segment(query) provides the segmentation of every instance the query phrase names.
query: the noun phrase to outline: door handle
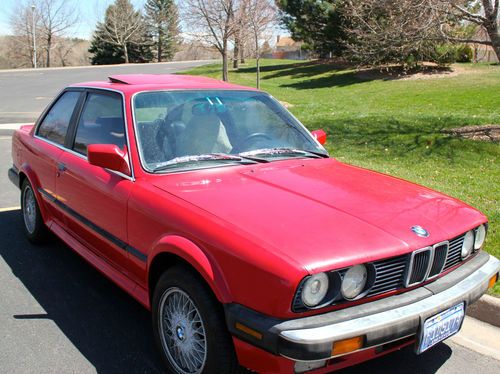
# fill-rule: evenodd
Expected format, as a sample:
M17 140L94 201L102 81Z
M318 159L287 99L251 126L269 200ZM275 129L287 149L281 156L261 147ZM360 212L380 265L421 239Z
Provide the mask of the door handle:
M58 172L65 172L67 170L66 165L62 163L58 163L57 168Z

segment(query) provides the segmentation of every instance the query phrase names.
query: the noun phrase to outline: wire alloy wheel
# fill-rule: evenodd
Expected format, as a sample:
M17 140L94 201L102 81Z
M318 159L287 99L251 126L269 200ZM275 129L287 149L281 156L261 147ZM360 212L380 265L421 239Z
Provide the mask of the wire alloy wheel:
M160 299L159 321L161 342L164 350L170 363L178 373L186 374L202 373L207 359L207 343L203 321L199 312L191 298L183 291L175 286L166 290Z
M31 235L35 231L36 219L36 203L35 198L33 192L31 188L26 188L24 193L23 204L23 216L26 229Z

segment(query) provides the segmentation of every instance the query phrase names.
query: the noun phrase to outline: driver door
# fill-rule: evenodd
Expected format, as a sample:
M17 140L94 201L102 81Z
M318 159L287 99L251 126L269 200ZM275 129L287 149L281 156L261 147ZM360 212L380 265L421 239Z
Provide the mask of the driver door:
M87 160L87 145L92 144L115 144L120 148L126 150L126 138L123 103L121 95L115 92L95 90L88 90L82 110L73 132L73 140L70 149L64 152L59 159L58 168L59 172L56 179L56 189L58 197L66 206L66 228L90 249L110 263L119 271L126 273L128 258L126 250L127 236L126 226L128 197L133 184L131 175L125 175L89 164Z

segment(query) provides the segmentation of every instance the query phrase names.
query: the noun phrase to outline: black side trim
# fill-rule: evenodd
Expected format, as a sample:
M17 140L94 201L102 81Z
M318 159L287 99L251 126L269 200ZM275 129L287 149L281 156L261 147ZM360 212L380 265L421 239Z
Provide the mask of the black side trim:
M19 172L16 166L13 165L8 171L8 176L11 182L19 188L21 187L19 184L20 180L19 179Z
M316 360L323 359L331 355L332 344L329 342L321 344L301 344L290 342L280 337L280 330L275 328L286 321L267 316L247 308L239 304L225 304L224 307L228 329L232 335L255 346L267 351L275 355L283 355L298 360ZM240 323L262 334L262 339L259 339L236 328L236 323Z
M231 334L240 339L274 354L279 354L278 346L279 344L279 337L272 327L284 321L257 312L238 304L223 304L224 308L227 326ZM236 328L236 324L238 322L262 334L262 339L260 340Z
M98 226L72 209L49 193L41 188L37 190L55 204L69 214L81 222L95 232L118 247L126 251L143 262L147 262L147 255L144 254L137 249L129 245L123 241L102 228Z

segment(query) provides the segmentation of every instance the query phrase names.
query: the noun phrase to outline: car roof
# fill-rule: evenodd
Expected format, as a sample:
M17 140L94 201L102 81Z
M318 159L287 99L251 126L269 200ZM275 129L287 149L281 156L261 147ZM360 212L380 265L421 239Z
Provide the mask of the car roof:
M121 75L113 75L108 77L108 81L97 81L76 83L69 87L85 87L111 89L125 93L131 94L142 91L159 90L209 90L213 89L234 90L255 90L254 88L237 85L211 78L200 76L169 74L125 74Z

